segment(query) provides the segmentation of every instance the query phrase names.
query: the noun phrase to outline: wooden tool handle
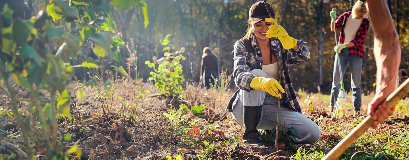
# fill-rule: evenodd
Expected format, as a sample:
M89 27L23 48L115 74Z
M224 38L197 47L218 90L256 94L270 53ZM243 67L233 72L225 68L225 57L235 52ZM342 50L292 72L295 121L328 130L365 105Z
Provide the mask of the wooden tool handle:
M321 160L335 160L347 149L366 131L371 127L374 121L375 120L368 116L356 127L338 144ZM409 79L402 84L390 95L387 98L383 103L383 104L387 104L390 108L396 105L398 101L404 97L409 91Z

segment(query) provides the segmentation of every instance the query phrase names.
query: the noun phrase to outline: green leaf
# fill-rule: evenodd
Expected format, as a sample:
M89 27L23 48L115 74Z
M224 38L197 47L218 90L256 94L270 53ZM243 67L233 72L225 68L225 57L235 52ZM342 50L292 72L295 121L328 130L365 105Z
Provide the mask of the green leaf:
M59 79L63 70L64 68L65 70L65 66L62 61L60 64L60 57L53 55L47 55L48 69L49 72L46 74L49 74L53 76L57 76Z
M108 96L110 99L112 97L111 88L112 84L110 80L107 80L104 84L104 88L105 92Z
M16 83L25 88L30 88L31 86L31 84L19 74L17 73L13 73L12 76L13 76Z
M185 57L182 55L180 55L181 59L184 60L185 60Z
M113 28L106 23L103 23L103 25L99 27L104 31L113 31Z
M168 34L164 39L162 42L162 45L168 45L169 41L168 39L170 35L171 37L171 34Z
M60 10L54 10L57 12L55 13L61 14L64 19L68 22L70 22L77 19L78 17L77 9L75 7L71 7L66 3L61 0L53 0L55 6L60 8ZM55 7L53 8L55 9Z
M147 2L143 2L143 8L142 6L144 17L144 19L145 29L149 23L148 8L147 4L145 3Z
M109 66L115 68L115 70L119 70L117 69L119 68L114 65Z
M78 99L82 99L85 98L86 95L84 94L81 87L79 89L78 87L77 97Z
M94 79L92 79L83 84L86 86L92 89L93 87L96 88L97 86L97 84L98 80Z
M82 28L82 31L80 31L81 36L82 34L83 40L86 40L96 33L95 29L91 26L86 26Z
M83 2L78 2L74 0L72 0L71 3L77 6L82 5L89 5L87 3Z
M67 117L70 121L72 119L70 111L70 109L67 104L66 106L62 107L62 111L59 113L61 113L60 116L64 116ZM61 108L60 109L61 111Z
M69 97L68 99L63 99L59 101L58 100L57 107L57 108L61 108L67 106L68 106L68 105L70 101Z
M71 66L67 66L66 69L67 72L72 72L73 71L73 67Z
M115 47L118 46L123 46L125 42L120 39L120 36L117 36L113 38L112 39L111 45Z
M104 14L109 15L109 11L110 12L108 7L102 3L96 7L102 10L103 10Z
M71 22L67 22L66 25L68 30L71 30Z
M81 157L82 153L80 148L79 148L78 144L75 144L75 145L71 147L71 148L66 151L66 155L71 155L69 154L75 153L76 155L76 157Z
M20 50L20 57L26 59L24 58L29 58L33 60L39 65L41 65L41 64L44 60L40 57L39 56L34 48L30 46L26 43L23 43Z
M126 76L128 76L128 75L122 66L121 65L118 69L119 72Z
M118 62L121 62L122 61L122 57L120 53L119 52L115 52L114 55L114 60Z
M80 44L79 46L80 40L81 39L77 36L71 35L69 35L69 37L66 41L67 47L63 48L67 51L69 57L71 57L76 56L80 49Z
M53 114L52 115L50 104L49 103L45 104L45 106L43 108L43 110L46 115L47 116L43 118L49 117L47 118L51 118Z
M105 56L106 51L104 50L105 49L100 46L98 45L97 44L93 50L95 54L96 55L100 57L105 57L106 55Z
M96 19L95 16L95 12L92 4L86 6L88 15L89 15L91 20L95 20Z
M1 15L5 16L4 17L4 18L11 19L12 15L14 11L8 7L8 3L7 2L4 6L2 12L1 10Z
M114 31L116 32L117 31L115 22L111 19L113 18L107 17L105 18L107 22L108 25L109 23L109 25L113 30Z
M50 4L49 6L48 4L46 9L48 14L52 17L54 22L57 20L61 19L62 17L63 16L55 12L57 11L54 10L62 10L58 7L55 7L54 4Z
M82 63L81 66L82 67L94 68L98 68L98 66L96 64L87 62L86 61Z
M54 28L48 28L46 31L45 36L47 37L54 38L58 40L61 40L63 35L65 34L64 27L54 27L56 28L52 27Z
M12 39L9 39L3 38L2 37L3 45L2 51L10 55L13 51L14 53L14 50L16 46L16 45Z
M109 38L108 37L105 33L97 33L99 34L95 34L91 36L90 37L89 39L93 41L98 45L105 49L106 53L106 55L110 56L111 54L110 45L111 47L111 39Z
M31 31L27 25L23 22L21 18L18 18L14 20L13 27L13 38L15 42L19 45L21 45L26 42L28 37L31 32Z
M142 1L140 0L112 0L112 5L117 8L120 9L126 9L132 7L143 7L144 5Z
M211 127L212 129L216 129L212 124Z
M64 137L65 140L68 141L69 141L71 137L70 133L66 133Z

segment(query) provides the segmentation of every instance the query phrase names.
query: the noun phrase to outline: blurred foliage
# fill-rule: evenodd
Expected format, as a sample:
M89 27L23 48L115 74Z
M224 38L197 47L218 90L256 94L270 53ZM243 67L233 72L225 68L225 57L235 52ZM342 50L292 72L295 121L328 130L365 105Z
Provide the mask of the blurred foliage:
M0 23L0 45L1 49L0 56L0 72L1 90L12 102L12 111L6 113L17 121L20 127L28 154L17 154L18 159L35 159L35 152L40 150L48 159L66 159L70 156L81 157L81 149L76 144L66 151L63 145L64 138L58 132L57 118L66 117L72 119L68 105L70 100L70 94L66 89L66 82L74 73L74 67L100 68L103 73L104 66L99 66L92 62L99 62L103 65L104 60L122 61L119 49L125 42L117 35L112 35L116 30L115 22L109 17L109 9L99 0L72 0L68 2L60 0L45 1L44 11L40 10L34 18L29 16L37 11L29 6L36 6L20 0L7 0L0 3L1 10ZM101 58L97 60L88 59L77 65L66 63L67 57L74 58L81 56L82 45L86 43L92 43L94 52ZM12 78L15 83L31 92L29 99L20 99L13 83L8 80ZM40 89L49 93L50 102L45 101L40 95ZM41 137L33 137L33 125L41 129ZM116 71L126 76L128 75L122 66L118 67L113 66ZM136 7L141 7L147 11L147 4L143 1L139 1L140 5L129 4ZM20 109L22 100L30 103L26 110ZM80 88L77 94L81 100L85 95ZM39 138L43 144L33 146L30 142L36 142ZM114 7L120 8L121 5L114 3ZM131 2L122 2L126 5ZM59 49L55 52L56 45ZM145 19L146 25L149 20ZM109 79L105 84L110 83Z

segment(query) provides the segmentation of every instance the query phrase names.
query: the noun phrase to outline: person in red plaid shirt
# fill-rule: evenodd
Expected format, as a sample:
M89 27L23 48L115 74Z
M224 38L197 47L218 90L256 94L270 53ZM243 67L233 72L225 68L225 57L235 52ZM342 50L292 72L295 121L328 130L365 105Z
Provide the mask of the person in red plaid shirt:
M347 65L348 61L350 63L351 77L351 84L353 99L353 104L355 112L354 111L355 115L359 114L361 107L362 100L361 99L361 90L360 86L362 65L362 59L364 55L364 45L365 39L369 26L369 22L368 18L364 18L367 12L366 3L361 0L358 0L355 4L352 10L344 13L336 19L336 14L335 10L331 11L330 15L332 19L331 24L331 31L335 32L335 30L341 30L340 35L339 41L338 45L334 47L334 51L339 53L339 56L336 56L334 64L333 77L331 92L331 97L330 106L332 111L338 96L339 90L341 86L340 81L343 77L346 70Z

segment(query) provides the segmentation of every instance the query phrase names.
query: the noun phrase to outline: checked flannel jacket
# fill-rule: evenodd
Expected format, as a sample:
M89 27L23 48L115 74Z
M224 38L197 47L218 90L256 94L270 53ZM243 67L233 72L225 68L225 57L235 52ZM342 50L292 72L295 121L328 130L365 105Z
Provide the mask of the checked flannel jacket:
M354 43L355 46L351 47L350 47L349 51L351 56L357 56L361 58L363 58L364 54L364 44L366 35L370 24L368 19L366 18L364 18L357 32L354 40L350 42ZM344 44L345 38L345 34L344 30L346 25L346 23L351 14L351 11L349 11L344 13L340 16L338 18L335 22L335 26L336 30L341 29L340 35L341 33L341 35L339 39L339 44ZM343 53L342 51L339 53Z
M307 46L301 40L297 40L297 43L300 49L296 51L292 49L287 50L283 48L281 42L278 38L274 37L270 38L271 44L271 49L270 53L274 55L278 58L277 53L281 53L280 67L281 73L280 77L281 81L280 83L286 92L282 94L281 105L297 112L301 112L300 106L293 88L290 77L288 66L306 61L310 59L310 52ZM255 37L251 36L249 40L243 38L235 43L234 48L234 70L233 74L235 83L238 88L247 91L253 90L250 88L250 84L255 75L249 72L254 69L261 69L263 61L261 51L257 45ZM251 51L249 52L247 48L249 48L252 47Z

